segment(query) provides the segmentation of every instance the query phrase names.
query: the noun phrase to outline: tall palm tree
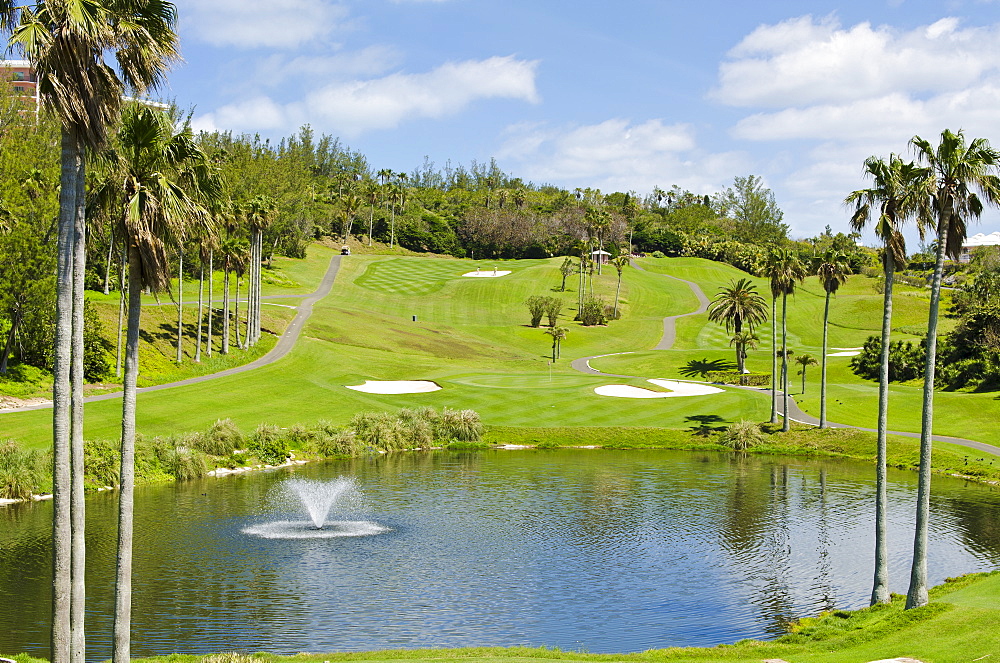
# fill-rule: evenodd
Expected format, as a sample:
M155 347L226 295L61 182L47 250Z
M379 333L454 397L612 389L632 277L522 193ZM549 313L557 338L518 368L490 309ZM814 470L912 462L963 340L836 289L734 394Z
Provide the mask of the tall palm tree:
M921 448L918 481L918 498L912 566L906 608L920 607L928 602L926 568L932 440L933 403L936 351L936 336L943 268L946 256L958 260L967 230L967 222L980 216L986 203L1000 206L1000 177L996 174L1000 161L1000 152L992 148L985 139L977 138L967 142L962 130L954 133L947 129L942 132L937 148L917 135L910 141L919 161L930 169L932 181L931 204L936 225L937 253L932 285L928 325L921 428Z
M140 92L161 83L171 61L177 58L176 9L168 0L148 0L144 2L114 2L110 0L50 0L19 6L8 0L0 0L0 24L11 30L10 43L20 49L35 68L39 100L56 115L62 127L60 208L58 242L56 323L53 374L54 611L52 623L52 663L81 663L85 660L84 599L83 425L82 421L83 293L85 218L84 192L85 170L84 150L102 148L117 117L125 90ZM106 54L113 53L117 64L112 68L104 59Z
M904 223L918 213L921 206L927 203L928 197L923 190L922 183L927 181L927 170L903 161L898 155L892 153L886 161L872 155L864 163L865 176L872 178L872 187L854 191L846 197L845 204L855 206L850 225L854 230L861 231L874 219L874 232L883 243L884 293L881 339L881 361L879 385L879 406L877 422L875 566L871 605L891 602L891 593L889 587L887 529L887 419L889 376L889 356L892 314L892 295L896 265L905 265L906 257L905 241L901 230Z
M780 294L782 299L781 344L781 380L783 396L782 414L783 418L782 431L790 431L790 421L788 417L788 362L787 339L787 296L794 293L795 287L806 275L806 270L804 265L794 253L785 249L775 249L769 256L766 269L771 281L772 296L776 299L776 295ZM775 363L777 355L772 360L772 377L776 371ZM772 378L772 399L775 392Z
M812 271L818 276L826 294L824 305L821 378L820 428L826 428L826 397L828 326L830 301L831 297L847 279L852 272L848 257L841 251L831 248L821 255L812 257Z
M755 327L767 319L766 301L758 292L755 285L747 278L730 281L729 286L722 286L708 309L708 317L710 321L725 325L727 333L732 333L734 338L739 337L745 326L751 333ZM738 372L742 374L744 370L745 347L737 341L736 346Z
M800 373L802 377L802 388L801 393L805 395L806 379L806 370L809 365L817 365L817 361L812 355L807 354L796 356L794 361L801 366Z
M249 229L250 239L248 262L249 275L248 280L248 314L247 345L255 345L259 341L261 324L260 314L262 277L261 271L262 259L262 242L263 234L271 222L273 214L277 211L277 202L268 196L258 195L247 201L244 207L244 215Z
M617 272L618 278L613 316L615 320L618 318L618 314L622 277L624 269L629 263L630 259L628 254L623 253L615 257L612 261L611 261Z
M185 224L202 214L196 199L180 181L179 171L186 167L197 187L206 191L215 187L207 160L192 138L190 126L175 126L176 118L141 104L129 104L124 109L114 146L101 153L98 162L102 171L100 180L92 192L95 204L117 222L119 235L127 250L129 273L129 308L124 377L123 381L119 524L113 655L115 663L128 663L130 649L131 587L136 399L136 381L138 373L138 348L142 291L147 288L155 292L167 290L170 284L169 263L166 247L182 236Z
M363 190L364 199L370 206L368 237L369 248L373 245L373 219L375 206L378 204L380 196L380 189L376 183L372 181L368 181Z

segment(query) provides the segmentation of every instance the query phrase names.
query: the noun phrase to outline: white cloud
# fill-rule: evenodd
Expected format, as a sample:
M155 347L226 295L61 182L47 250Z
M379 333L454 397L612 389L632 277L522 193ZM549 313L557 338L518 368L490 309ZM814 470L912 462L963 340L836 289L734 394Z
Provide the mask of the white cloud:
M729 52L730 60L720 65L719 86L711 94L715 99L734 106L782 107L826 103L838 103L895 93L921 94L960 90L980 79L985 73L1000 71L1000 30L996 27L961 28L957 19L949 18L906 32L884 26L873 27L867 22L843 29L833 17L817 20L810 15L757 28Z
M665 125L657 118L637 125L622 119L612 119L598 124L568 128L549 128L539 125L515 125L508 128L506 140L496 157L516 164L515 171L534 181L569 186L595 186L605 191L634 190L644 193L656 186L678 185L698 192L711 192L721 189L732 174L746 168L746 156L738 153L707 154L698 150L692 127L685 124Z
M258 62L254 78L258 84L267 87L287 87L291 82L313 86L317 80L324 81L381 75L400 64L403 56L395 49L387 46L373 45L357 51L345 52L327 56L302 56L292 57L279 53L265 57Z
M323 0L181 0L183 21L183 26L200 40L215 46L232 46L249 49L262 46L276 48L293 48L325 36L346 19L348 13L346 8Z
M198 128L212 126L246 131L292 130L306 121L349 138L373 129L392 129L408 119L419 118L437 119L458 114L476 100L495 98L513 99L536 103L539 99L535 84L536 61L520 61L509 55L478 61L472 60L445 64L429 72L416 74L398 73L375 79L333 83L309 92L302 101L279 104L267 97L258 97L249 101L225 106L198 118Z

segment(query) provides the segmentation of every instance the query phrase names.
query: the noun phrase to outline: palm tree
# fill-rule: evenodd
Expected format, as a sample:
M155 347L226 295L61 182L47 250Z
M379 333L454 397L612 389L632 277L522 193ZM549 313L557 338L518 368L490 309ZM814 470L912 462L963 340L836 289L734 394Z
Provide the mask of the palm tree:
M888 571L887 519L887 419L889 374L889 358L892 312L892 295L896 265L906 263L905 241L901 230L902 224L917 213L919 206L929 199L921 193L921 182L926 181L928 171L903 161L897 154L891 154L887 162L872 155L865 162L865 175L872 178L873 184L871 188L854 191L845 198L845 204L856 206L850 222L855 231L862 231L872 219L874 206L878 208L877 219L874 225L875 233L883 243L884 293L881 339L881 362L879 386L879 406L877 424L876 484L876 521L875 566L871 605L891 602Z
M748 278L730 281L728 286L722 287L708 309L708 317L710 321L723 324L727 332L734 334L734 338L739 337L745 326L749 332L767 319L766 303L764 299L757 291L756 287ZM742 374L744 369L745 348L738 342L736 347L738 371Z
M776 302L777 293L781 295L782 305L781 379L783 396L783 418L782 431L790 431L790 422L788 416L788 362L787 339L787 295L794 293L795 285L805 277L806 273L805 267L798 257L790 251L785 249L775 249L769 256L766 269L771 281L772 296ZM772 363L772 401L775 393L775 389L773 377L776 372L776 363L777 353L775 353ZM772 405L772 423L776 418L774 411L776 406ZM772 310L775 308L772 301Z
M812 264L812 270L818 277L826 292L824 309L821 378L820 428L826 428L826 387L829 308L831 295L835 294L841 285L846 282L848 276L852 271L846 254L831 247L821 255L813 257Z
M801 366L799 373L802 375L802 388L801 393L805 395L806 375L806 368L810 365L817 365L817 360L809 354L804 354L799 356L795 357L795 362Z
M363 191L365 200L370 206L369 225L368 233L369 247L373 246L373 218L375 206L377 205L380 197L380 190L377 184L372 181L368 181L365 186Z
M747 354L747 348L755 349L758 347L759 337L747 328L737 333L734 333L730 340L730 345L736 347L739 353L738 358L738 366L744 366Z
M19 7L9 0L0 0L0 23L12 31L10 43L21 49L36 71L39 99L56 115L62 127L57 276L56 322L53 375L54 610L52 624L52 663L82 663L85 659L84 613L85 609L84 570L83 435L83 282L85 255L84 150L102 148L119 111L126 88L139 92L162 82L170 62L177 57L176 10L168 0L121 3L108 0L42 1ZM115 53L115 68L103 61L107 53ZM115 661L123 663L116 639Z
M261 298L261 289L262 241L263 233L271 223L272 216L277 210L277 204L275 200L267 196L259 195L250 199L244 206L245 216L250 231L250 241L248 261L249 272L248 295L247 345L254 345L259 341L261 324L260 314Z
M932 285L928 325L921 428L921 444L916 525L910 583L907 595L906 608L920 607L928 602L926 568L932 440L933 403L936 351L936 336L942 275L946 255L958 260L967 230L967 221L980 217L986 203L1000 206L1000 178L996 173L1000 160L1000 152L993 149L985 139L977 138L967 142L962 131L954 133L947 129L942 132L937 148L917 135L910 142L919 160L928 166L932 180L930 200L936 223L937 255Z
M362 199L353 193L349 193L341 198L343 226L344 241L347 242L352 229L354 219L356 215L363 203Z
M192 178L191 185L207 192L215 187L207 160L192 138L190 126L175 126L176 118L141 104L130 104L125 107L114 146L99 154L100 180L92 192L96 207L104 210L118 225L118 233L127 250L129 274L129 309L123 387L118 558L115 592L114 657L115 663L129 663L131 609L131 580L136 402L136 380L138 373L138 349L142 291L147 288L155 292L167 290L170 284L169 263L166 246L182 237L185 224L204 212L180 180L180 170L185 167Z
M552 348L552 362L555 363L560 354L561 341L566 338L570 330L566 327L558 326L554 326L545 330L544 332L552 337L553 341Z
M618 314L622 277L624 269L629 263L630 259L628 255L623 253L612 259L612 264L616 269L618 276L618 280L616 292L614 311L613 315L614 319L618 319Z

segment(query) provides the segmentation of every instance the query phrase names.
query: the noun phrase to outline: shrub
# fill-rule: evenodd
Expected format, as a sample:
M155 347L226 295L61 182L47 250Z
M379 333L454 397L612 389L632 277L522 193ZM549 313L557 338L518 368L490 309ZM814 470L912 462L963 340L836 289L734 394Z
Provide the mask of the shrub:
M557 323L557 320L563 306L563 302L561 299L554 297L546 297L547 302L546 303L545 314L550 327L555 327Z
M657 250L652 252L651 257L656 258L662 258L666 257L664 253L661 251Z
M599 298L591 298L584 302L580 312L580 321L585 326L605 325L607 321L606 310L606 304Z
M744 374L734 371L711 371L706 373L706 379L711 382L744 386L762 387L766 387L770 385L770 374Z
M415 410L403 409L398 413L397 418L400 426L404 432L401 436L403 442L407 447L425 448L433 445L435 438L435 425L438 419L436 411L428 407Z
M475 411L470 409L462 410L451 410L446 408L442 411L438 426L437 435L438 439L455 440L466 442L478 441L482 439L483 429L479 414Z
M209 455L223 457L231 455L235 450L243 448L245 442L243 434L232 420L227 418L216 421L206 433L199 436L198 440L194 443L196 448Z
M749 420L742 420L731 425L720 437L720 443L733 449L739 451L745 450L763 443L766 441L766 437L757 423Z
M178 481L183 481L203 477L207 471L207 465L205 456L202 452L179 444L168 452L164 465L165 470Z
M98 440L94 441L85 441L84 446L84 469L85 477L100 487L119 485L120 458L119 450L116 444L105 440Z
M263 463L269 465L278 465L284 463L290 455L286 440L281 430L276 426L269 424L260 424L249 437L248 452Z
M548 297L534 295L527 298L525 302L529 311L531 320L530 327L538 327L546 311Z
M39 485L41 477L40 460L38 452L22 450L13 440L0 441L0 498L13 499L29 499Z
M37 393L45 388L47 381L47 374L43 370L24 363L8 364L7 374L0 375L0 393L15 397L26 397Z

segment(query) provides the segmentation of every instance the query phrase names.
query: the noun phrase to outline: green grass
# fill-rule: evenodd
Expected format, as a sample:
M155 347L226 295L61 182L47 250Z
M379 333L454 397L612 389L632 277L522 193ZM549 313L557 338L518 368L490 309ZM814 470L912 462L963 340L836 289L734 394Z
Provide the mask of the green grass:
M487 425L529 427L664 427L684 430L707 420L721 425L744 419L764 420L770 408L765 394L731 389L719 395L649 401L603 397L592 393L595 386L617 382L650 388L645 378L700 378L699 371L734 360L724 329L703 315L680 318L674 351L650 351L660 339L663 316L693 311L698 304L687 284L663 277L664 273L699 282L709 297L732 279L747 276L731 266L693 258L640 260L646 271L625 270L620 301L623 318L603 327L584 327L575 321L578 279L567 278L567 292L558 292L560 259L489 262L418 256L355 255L344 260L332 294L318 304L299 344L282 363L200 385L140 396L139 429L151 435L197 430L227 415L246 428L264 421L285 425L326 419L345 423L357 410L391 410L414 404L478 410ZM831 303L830 347L857 347L880 327L881 299L869 278L854 276ZM938 393L935 432L1000 444L1000 430L991 424L999 410L995 394ZM873 428L876 414L875 382L859 380L849 369L849 357L830 357L828 412L830 420ZM823 293L815 278L807 280L789 301L789 347L820 357ZM525 299L532 295L553 295L565 301L559 323L570 328L559 363L548 366L552 340L539 328L529 328ZM443 390L421 395L369 395L344 388L368 379L435 379ZM889 424L894 430L917 431L920 407L919 385L893 385ZM330 248L312 247L306 261L281 260L281 271L307 291L315 287L333 253ZM895 306L898 338L912 338L898 329L918 327L927 311L926 291L900 286ZM49 436L46 413L3 415L9 433L32 445L43 445ZM88 405L87 436L117 436L117 405L111 402ZM626 380L582 375L569 366L574 357L612 354L591 362L600 371L638 376ZM762 342L747 360L751 371L769 373L770 325L757 330ZM818 416L819 366L809 368L802 408ZM593 278L594 290L611 303L618 280L614 269ZM462 273L494 266L513 273L499 278L462 278ZM166 364L153 371L154 382L170 374L174 380L194 373L169 373ZM161 323L166 344L172 314L167 306ZM798 394L799 378L792 371L792 392ZM766 280L754 279L761 291L767 293ZM264 307L268 311L291 313L290 309Z

